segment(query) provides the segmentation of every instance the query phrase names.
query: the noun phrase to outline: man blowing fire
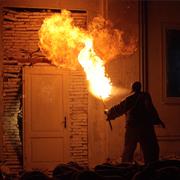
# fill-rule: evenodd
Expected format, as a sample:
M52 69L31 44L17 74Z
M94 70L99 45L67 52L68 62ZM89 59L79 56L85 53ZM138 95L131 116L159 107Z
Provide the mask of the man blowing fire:
M143 153L144 159L145 164L155 161L159 160L159 147L156 136L154 128L154 125L161 125L161 127L165 128L164 124L160 119L156 109L155 108L152 102L152 100L150 94L146 92L142 92L141 89L141 83L139 82L134 82L132 85L132 90L133 94L127 97L122 101L105 112L108 121L113 120L119 116L123 115L124 113L126 116L126 126L125 139L124 150L122 156L122 162L133 162L133 155L137 145L139 142Z

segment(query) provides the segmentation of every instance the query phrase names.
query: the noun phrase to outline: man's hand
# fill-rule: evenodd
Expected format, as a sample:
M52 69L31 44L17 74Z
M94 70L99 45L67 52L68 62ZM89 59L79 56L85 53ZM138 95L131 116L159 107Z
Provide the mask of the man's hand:
M110 126L111 132L112 130L112 125L110 119L111 121L109 114L108 113L108 109L105 109L104 112L106 115L107 116L106 121L108 121Z
M107 116L106 121L108 121L112 120L111 115L110 117L109 110L107 109L105 109L104 112L106 115Z
M105 109L104 112L104 113L107 117L106 120L109 121L108 110L109 109Z
M166 127L164 123L164 122L161 121L160 124L161 127L164 128Z
M156 125L161 128L166 128L165 124L163 123L165 122L159 121L160 122Z
M104 112L107 116L108 114L108 109L105 109Z

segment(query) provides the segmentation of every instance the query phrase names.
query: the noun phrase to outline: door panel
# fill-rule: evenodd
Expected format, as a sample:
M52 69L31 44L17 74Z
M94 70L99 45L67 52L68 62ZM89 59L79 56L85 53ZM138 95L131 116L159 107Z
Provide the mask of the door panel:
M68 130L64 123L67 118L67 99L66 95L67 85L67 72L63 71L51 66L44 66L39 66L28 67L24 68L24 124L24 163L25 169L47 169L51 170L59 163L67 162L69 157L68 134Z
M61 75L42 75L44 76L37 74L39 75L32 75L31 78L31 110L32 118L31 127L33 132L36 131L47 131L54 132L56 131L60 133L63 132L62 119L63 121L63 99L62 94L63 96L63 89L62 91L63 86L62 84L63 80L63 76ZM36 123L37 121L38 119L38 123Z
M63 146L62 146L64 142L63 143L63 138L55 138L39 137L37 138L31 138L31 150L32 162L41 162L39 163L46 162L62 162L63 156ZM48 143L48 148L47 146Z

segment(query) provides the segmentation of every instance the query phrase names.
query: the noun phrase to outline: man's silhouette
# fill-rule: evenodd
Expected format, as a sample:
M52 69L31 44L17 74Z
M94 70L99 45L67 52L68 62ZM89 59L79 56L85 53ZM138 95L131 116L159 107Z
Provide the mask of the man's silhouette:
M152 100L150 94L146 92L142 92L141 89L141 83L137 81L133 83L132 88L132 94L126 98L118 104L114 106L104 113L107 115L107 120L114 120L115 118L124 114L126 115L126 126L125 139L124 150L122 156L122 162L132 162L133 160L133 155L137 145L139 142L143 153L144 159L145 164L155 161L159 160L159 147L156 136L155 132L154 127L155 124L160 125L164 128L165 127L164 123L160 120L159 116L152 102Z

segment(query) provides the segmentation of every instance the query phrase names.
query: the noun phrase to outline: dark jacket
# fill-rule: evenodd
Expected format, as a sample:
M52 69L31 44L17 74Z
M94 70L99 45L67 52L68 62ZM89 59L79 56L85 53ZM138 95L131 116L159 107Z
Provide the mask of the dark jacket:
M126 126L134 127L138 127L151 126L155 124L161 124L161 121L157 112L152 102L151 97L147 92L138 92L129 96L118 104L114 106L109 110L108 109L107 116L108 116L107 120L112 120L119 116L123 115L124 113L126 116Z

